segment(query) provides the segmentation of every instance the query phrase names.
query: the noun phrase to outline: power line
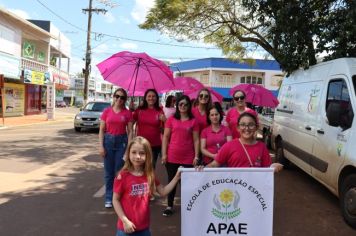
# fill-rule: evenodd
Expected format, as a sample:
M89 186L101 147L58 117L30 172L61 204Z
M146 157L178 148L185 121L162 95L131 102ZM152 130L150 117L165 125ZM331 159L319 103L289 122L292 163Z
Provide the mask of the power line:
M91 34L104 36L114 38L121 40L124 40L136 42L151 44L168 46L179 47L187 48L200 49L214 50L218 50L220 48L214 47L192 46L190 45L181 45L177 44L165 43L151 41L136 39L118 36L104 33L96 32L92 31ZM59 15L52 10L39 0L35 0L53 14L66 23L71 26L83 32L86 32L87 34L87 30L81 28L71 23L64 18Z

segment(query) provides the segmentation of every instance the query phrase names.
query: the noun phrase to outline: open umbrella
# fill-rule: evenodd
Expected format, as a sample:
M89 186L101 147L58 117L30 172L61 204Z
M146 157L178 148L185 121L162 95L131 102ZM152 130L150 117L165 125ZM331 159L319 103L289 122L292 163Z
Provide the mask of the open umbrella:
M97 66L104 79L127 90L128 94L131 96L142 96L147 89L155 88L157 92L162 93L174 89L173 73L163 62L151 57L145 53L135 53L127 51L123 51L113 55L100 63Z
M212 100L214 102L220 102L220 104L223 100L223 96L218 93L212 89L208 87L204 87L210 91ZM184 92L184 94L188 96L189 98L193 99L197 98L198 94L200 91L200 89L194 91L193 92L187 93Z
M262 106L274 108L278 106L279 102L277 98L275 97L271 91L265 88L260 85L254 84L240 84L230 89L229 93L232 97L234 93L234 92L238 90L243 90L246 94L246 101L249 102L254 105L258 106Z
M174 89L177 90L181 90L186 94L192 93L201 89L204 88L204 85L200 82L194 78L190 77L176 77L174 80L175 85Z

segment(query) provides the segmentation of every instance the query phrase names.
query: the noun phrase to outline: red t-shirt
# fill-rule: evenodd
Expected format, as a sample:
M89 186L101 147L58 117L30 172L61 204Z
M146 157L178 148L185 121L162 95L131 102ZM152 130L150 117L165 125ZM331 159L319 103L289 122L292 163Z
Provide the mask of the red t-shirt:
M200 134L201 139L205 139L206 141L206 148L210 153L214 154L218 153L219 149L227 142L227 136L232 136L230 129L228 127L221 125L219 130L216 132L212 130L212 126L209 126L202 130L201 135ZM203 156L203 160L204 164L207 164L214 160L206 156Z
M161 146L161 140L160 133L161 121L159 118L162 113L163 115L163 111L150 108L146 108L148 109L139 109L135 110L133 114L133 119L138 122L137 123L137 136L141 136L147 139L150 143L152 147L159 146Z
M150 214L149 203L150 199L147 178L146 176L135 176L127 171L123 171L119 173L120 178L115 178L113 191L121 196L120 203L124 212L126 216L136 227L136 231L143 230L149 228L150 222ZM122 221L119 219L117 223L117 228L123 231L124 229ZM155 185L158 186L160 185L159 181L155 178Z
M226 120L230 129L231 130L233 139L241 137L237 129L237 122L239 117L241 113L240 114L236 108L237 107L231 107L227 113ZM257 119L257 113L253 110L249 108L245 107L245 112L248 112L256 116Z
M187 120L183 121L175 119L173 116L166 121L165 128L170 128L171 132L170 138L168 146L167 161L171 163L191 165L196 154L194 148L193 131L199 132L199 127L195 119Z
M215 159L221 165L225 164L229 167L251 167L249 160L241 144L238 139L234 139L223 146L220 150L218 154ZM271 164L271 159L268 150L266 146L263 142L258 141L256 144L251 145L243 144L250 157L253 165L252 167L269 167Z
M199 132L201 132L204 128L208 127L207 118L207 114L201 114L198 108L198 106L192 108L192 113L197 122L199 126Z
M104 110L100 118L101 120L105 122L106 133L108 133L112 135L119 135L126 134L126 128L129 122L132 122L132 114L129 110L125 109L124 109L117 113L115 112L114 111L112 107L109 107Z

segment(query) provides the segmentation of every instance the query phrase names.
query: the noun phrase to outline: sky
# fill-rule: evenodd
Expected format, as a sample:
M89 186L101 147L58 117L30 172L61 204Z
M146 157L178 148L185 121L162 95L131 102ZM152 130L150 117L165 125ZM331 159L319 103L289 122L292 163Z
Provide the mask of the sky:
M207 45L201 42L178 42L171 38L155 30L142 30L137 26L143 22L148 11L154 4L154 0L93 0L93 8L107 9L106 15L93 13L92 20L92 31L97 33L91 37L92 53L92 69L98 63L109 57L113 54L121 51L144 52L155 58L172 62L176 62L211 57L223 57L221 50L217 49L212 45ZM87 35L88 15L83 13L82 9L88 8L90 0L0 0L0 7L4 8L26 19L45 20L51 21L71 42L71 74L81 72L85 65L83 59L85 56ZM96 76L99 72L94 69L91 75ZM101 34L114 35L116 38L105 36ZM114 3L109 5L104 3Z

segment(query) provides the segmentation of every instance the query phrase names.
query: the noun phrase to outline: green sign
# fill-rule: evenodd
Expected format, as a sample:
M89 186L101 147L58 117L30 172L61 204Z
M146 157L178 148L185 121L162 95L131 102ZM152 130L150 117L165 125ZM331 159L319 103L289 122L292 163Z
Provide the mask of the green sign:
M40 51L37 56L37 60L40 62L45 62L45 53L41 51Z
M23 45L23 57L29 58L33 59L35 54L35 45L27 41L25 41Z

